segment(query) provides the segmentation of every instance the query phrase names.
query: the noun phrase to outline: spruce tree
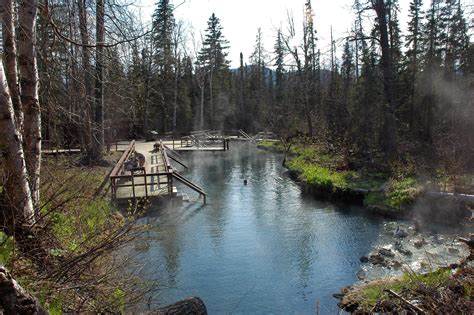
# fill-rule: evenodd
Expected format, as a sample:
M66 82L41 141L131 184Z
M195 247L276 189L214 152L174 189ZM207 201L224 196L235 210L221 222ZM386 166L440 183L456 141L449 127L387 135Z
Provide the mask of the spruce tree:
M414 122L414 111L417 80L417 76L419 69L419 64L423 50L422 49L422 10L421 12L422 4L422 0L412 0L410 4L409 15L410 19L408 23L408 33L405 38L406 41L405 46L407 49L406 54L406 77L405 75L409 97L409 107L408 114L410 127L413 128Z
M208 21L208 26L205 32L205 37L202 48L198 56L198 62L202 65L203 69L206 73L206 80L208 84L209 121L210 120L209 126L211 129L215 127L216 107L220 107L218 109L222 110L222 99L218 100L217 105L215 103L215 97L219 95L226 86L228 79L229 71L228 73L229 62L227 59L228 54L226 50L229 48L228 43L222 32L223 28L220 23L220 21L213 12Z
M152 17L152 35L155 49L154 54L155 61L158 67L160 72L167 72L173 63L173 56L172 52L173 40L173 33L175 26L175 21L173 11L174 7L170 0L160 0L157 5Z
M173 33L175 26L175 21L173 13L174 8L170 0L160 0L157 5L152 18L153 57L155 74L153 83L154 99L153 103L154 107L151 113L153 127L164 133L169 130L172 123L170 117L173 111L171 107L175 98L174 92L175 86L175 79L174 72L175 61L173 55Z
M278 29L273 51L274 57L275 77L275 97L274 101L275 107L275 112L274 114L275 120L274 124L280 129L282 129L285 123L284 120L284 98L286 86L285 85L285 72L284 61L286 53L285 46L283 40L281 29Z
M261 114L266 111L266 107L269 103L267 99L268 95L266 77L265 73L266 69L266 62L267 54L263 45L263 37L261 29L260 27L257 32L254 48L254 50L250 56L250 74L249 78L250 88L248 101L249 103L249 114L252 119L252 131L258 131L261 127Z
M352 90L354 75L354 70L355 66L353 61L354 57L353 50L350 44L349 40L346 40L342 57L342 62L341 66L340 75L342 80L342 84L341 99L339 100L340 106L339 115L340 113L340 132L347 132L347 129L349 121L349 111L351 107L352 99L351 101L352 94Z

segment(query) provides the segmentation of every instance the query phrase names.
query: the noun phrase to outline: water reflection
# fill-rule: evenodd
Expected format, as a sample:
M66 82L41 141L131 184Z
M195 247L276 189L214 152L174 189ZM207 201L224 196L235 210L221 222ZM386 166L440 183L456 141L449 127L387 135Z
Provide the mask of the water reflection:
M192 295L201 296L211 313L236 312L255 313L313 313L318 300L322 312L334 312L336 300L331 297L339 288L355 281L359 257L369 252L376 240L383 221L370 219L348 209L337 209L332 205L304 195L296 184L283 174L285 170L281 167L281 156L258 150L244 144L240 146L233 145L232 151L222 153L198 153L187 156L191 168L185 175L206 189L208 196L208 204L204 206L192 192L187 192L194 201L181 207L160 209L150 223L156 227L150 231L149 249L137 253L150 279L161 279L160 295L154 300L154 305L170 303ZM158 266L164 266L157 275ZM248 185L243 184L244 179L248 179Z

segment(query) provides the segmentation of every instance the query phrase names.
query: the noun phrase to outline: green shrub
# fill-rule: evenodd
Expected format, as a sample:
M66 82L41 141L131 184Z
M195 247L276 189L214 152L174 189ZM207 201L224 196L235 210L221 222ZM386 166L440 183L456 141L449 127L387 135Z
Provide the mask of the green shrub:
M310 184L315 184L322 187L329 189L333 187L344 189L348 188L349 186L348 178L352 175L352 172L335 172L325 167L313 163L309 161L303 156L299 156L288 162L289 169L294 170L300 173L303 178Z
M438 287L447 281L451 274L450 269L439 269L425 274L408 273L404 273L401 277L383 282L385 281L378 281L364 286L362 290L362 301L361 305L365 308L371 308L379 301L383 299L390 299L389 295L383 291L389 289L399 293L403 289L414 289L421 285L432 288Z
M8 266L12 260L14 256L14 242L12 237L7 236L4 232L0 232L0 265Z
M421 186L416 179L412 177L408 177L399 180L391 179L387 198L388 198L387 204L391 207L398 209L412 204L422 191L422 187Z

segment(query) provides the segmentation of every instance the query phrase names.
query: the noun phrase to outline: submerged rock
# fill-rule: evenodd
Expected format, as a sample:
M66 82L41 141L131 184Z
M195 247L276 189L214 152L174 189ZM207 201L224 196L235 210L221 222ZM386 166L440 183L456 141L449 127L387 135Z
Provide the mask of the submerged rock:
M374 265L386 265L386 262L384 257L379 254L374 254L376 255L371 255L369 258L369 262Z
M411 251L407 249L402 248L397 250L399 251L399 252L406 256L411 256L412 254L412 252Z
M400 226L397 226L397 228L394 233L394 236L400 238L404 238L408 236L408 232L405 230L400 228Z
M380 248L382 249L378 249L380 250L378 251L380 255L384 255L383 256L392 258L396 256L395 255L390 249L384 248Z
M395 250L396 250L404 255L409 256L413 255L411 254L413 253L409 250L405 249L401 243L402 242L397 241L394 246Z
M369 262L369 258L366 256L361 256L359 260L360 260L361 263L365 263Z
M451 254L459 254L460 250L459 252L459 249L451 247L449 249L448 247L448 252Z
M422 240L418 240L414 242L414 246L419 249L420 248L427 244L427 241L426 243L425 239L420 239Z
M366 271L362 270L364 269L359 269L359 270L356 274L356 275L359 280L363 280L367 278L367 274Z
M393 260L390 265L392 267L395 269L398 269L402 267L402 263L397 260Z

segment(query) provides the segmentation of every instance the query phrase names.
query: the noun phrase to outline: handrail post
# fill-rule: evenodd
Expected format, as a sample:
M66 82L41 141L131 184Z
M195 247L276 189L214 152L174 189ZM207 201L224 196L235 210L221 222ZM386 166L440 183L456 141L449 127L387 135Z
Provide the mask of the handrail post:
M168 192L172 198L173 189L172 182L172 173L169 172L167 175L168 183Z
M143 172L145 172L143 176L144 176L145 193L146 198L148 198L148 192L147 181L147 177L146 170Z
M112 200L115 200L116 199L115 184L115 178L112 178L111 176L111 188L112 196Z
M134 178L133 171L131 175L132 185L132 189L134 201L136 198L135 187Z

